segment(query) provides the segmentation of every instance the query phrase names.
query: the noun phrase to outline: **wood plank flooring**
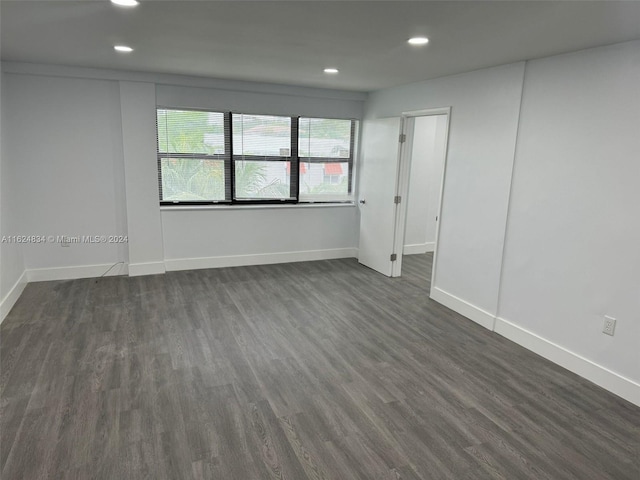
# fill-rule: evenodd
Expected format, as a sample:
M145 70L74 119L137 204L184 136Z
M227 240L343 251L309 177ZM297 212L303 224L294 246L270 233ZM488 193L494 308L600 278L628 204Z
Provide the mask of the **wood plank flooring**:
M429 300L431 255L405 256L402 279L388 279L360 265L353 259L169 273L144 277L115 277L30 284L1 327L0 392L1 422L0 465L3 479L317 479L354 480L386 479L547 479L640 480L640 409Z

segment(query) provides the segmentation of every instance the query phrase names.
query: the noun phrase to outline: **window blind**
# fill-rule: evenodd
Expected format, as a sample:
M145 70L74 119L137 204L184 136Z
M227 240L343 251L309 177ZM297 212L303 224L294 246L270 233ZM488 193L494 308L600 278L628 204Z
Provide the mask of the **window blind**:
M297 187L298 169L297 146L297 118L263 115L237 114L233 113L232 120L234 193L233 198L238 201L296 201L298 194Z
M305 202L330 202L349 201L353 200L352 192L353 158L355 127L356 122L352 120L301 117L299 121L300 190L299 200Z
M157 108L158 162L160 197L161 204L186 203L218 203L230 200L231 186L230 143L230 131L224 113L195 110L182 110L163 108Z
M262 115L157 107L157 154L160 201L162 205L189 204L310 202L333 202L352 201L353 157L357 122L353 120Z

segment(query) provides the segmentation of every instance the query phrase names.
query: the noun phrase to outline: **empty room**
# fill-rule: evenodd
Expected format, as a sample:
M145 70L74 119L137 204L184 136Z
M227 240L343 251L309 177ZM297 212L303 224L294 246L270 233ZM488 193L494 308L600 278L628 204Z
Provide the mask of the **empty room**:
M3 480L60 479L380 480L501 479L640 480L640 2L628 1L0 0L0 476Z

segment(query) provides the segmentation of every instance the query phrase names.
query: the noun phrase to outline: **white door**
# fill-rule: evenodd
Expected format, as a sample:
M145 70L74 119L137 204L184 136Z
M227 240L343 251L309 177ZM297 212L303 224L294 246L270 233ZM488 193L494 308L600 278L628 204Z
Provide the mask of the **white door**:
M402 123L400 116L366 121L363 127L363 158L360 174L359 203L361 217L360 222L359 262L387 276L392 276L394 266L390 256L394 253L394 242L397 205L393 202L397 192L399 157L401 144L399 141Z

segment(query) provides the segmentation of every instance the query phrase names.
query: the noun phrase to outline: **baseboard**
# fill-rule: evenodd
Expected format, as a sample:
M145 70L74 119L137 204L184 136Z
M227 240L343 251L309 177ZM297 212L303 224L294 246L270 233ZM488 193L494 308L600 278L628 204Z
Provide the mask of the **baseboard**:
M434 251L435 246L435 242L428 242L426 243L405 245L403 248L403 254L406 255L418 254L422 254Z
M128 269L129 276L138 276L160 274L164 274L166 270L164 262L149 262L143 263L129 264Z
M434 286L431 290L430 298L448 307L473 321L556 364L584 378L634 404L640 406L640 384L632 380L622 376L580 355L550 341L507 320L493 315L463 300Z
M430 298L443 305L451 309L473 321L490 330L494 329L495 316L455 296L436 287L431 287Z
M196 258L170 259L160 262L154 262L130 264L106 264L36 269L30 269L25 272L27 282L63 280L119 275L140 276L145 275L162 274L166 271L253 265L282 263L342 258L357 257L357 249L353 248L338 249L320 250L266 254L228 256Z
M17 281L5 296L0 303L0 324L4 320L15 304L24 290L27 284L27 273L28 272L24 271Z
M622 376L538 335L498 316L495 323L495 332L512 341L586 379L640 407L640 384Z
M357 249L353 248L342 248L336 249L317 250L263 254L239 255L211 257L171 259L165 259L166 271L188 270L197 269L259 265L322 260L357 257Z
M37 269L31 269L27 270L27 280L30 282L79 279L84 278L91 278L103 276L110 276L123 275L127 274L128 269L126 264L110 264L86 265L80 266L60 267Z

